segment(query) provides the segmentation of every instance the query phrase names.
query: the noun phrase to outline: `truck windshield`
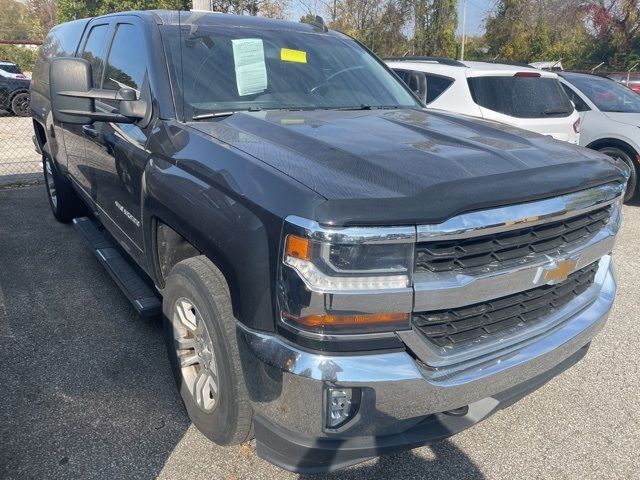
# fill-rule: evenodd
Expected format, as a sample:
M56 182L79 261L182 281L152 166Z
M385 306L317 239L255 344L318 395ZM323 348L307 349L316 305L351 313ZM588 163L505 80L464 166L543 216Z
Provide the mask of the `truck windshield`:
M421 106L401 82L388 72L373 56L354 41L338 34L238 27L182 25L182 35L177 25L167 25L162 28L177 109L182 112L185 119L207 118L212 114L247 110L292 109L398 108L403 107L416 108Z

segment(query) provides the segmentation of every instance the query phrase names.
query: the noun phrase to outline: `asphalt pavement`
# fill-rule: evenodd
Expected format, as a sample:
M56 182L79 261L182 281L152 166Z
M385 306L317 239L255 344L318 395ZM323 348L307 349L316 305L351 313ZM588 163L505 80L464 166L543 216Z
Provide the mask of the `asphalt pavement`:
M0 189L0 479L60 478L213 479L285 479L300 478L257 458L253 444L224 448L212 444L190 424L174 386L158 321L140 318L70 225L58 224L50 213L43 186ZM640 206L626 206L625 221L615 254L620 291L608 324L594 342L585 359L526 398L471 429L435 445L372 460L336 474L307 478L358 479L387 479L640 478L640 374L639 321L640 264L638 242L640 235Z

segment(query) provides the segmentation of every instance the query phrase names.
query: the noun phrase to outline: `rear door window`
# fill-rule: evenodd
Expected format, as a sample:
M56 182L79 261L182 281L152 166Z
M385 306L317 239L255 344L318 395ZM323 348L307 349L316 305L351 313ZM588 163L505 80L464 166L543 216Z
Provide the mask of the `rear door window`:
M104 59L106 47L107 36L109 29L109 24L100 24L92 27L90 31L81 56L91 64L92 68L92 76L94 88L101 88L102 74L104 66Z
M574 108L557 79L534 76L519 76L496 76L474 77L468 79L469 86L475 103L482 107L510 116L518 118L540 118L563 117L569 116L573 112Z

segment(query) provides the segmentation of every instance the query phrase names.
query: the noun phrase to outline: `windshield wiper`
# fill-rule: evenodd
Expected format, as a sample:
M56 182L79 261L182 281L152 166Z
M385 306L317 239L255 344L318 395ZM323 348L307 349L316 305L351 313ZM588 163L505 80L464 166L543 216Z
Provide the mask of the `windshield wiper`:
M330 108L332 107L326 108L331 110L346 111L369 110L376 110L393 109L397 109L401 107L397 106L372 106L368 104L361 104L360 106L346 107L340 107Z
M192 119L194 121L215 118L227 117L237 113L248 112L258 112L263 110L259 107L251 107L251 108L240 110L228 111L212 112L193 116Z
M565 114L570 112L566 109L559 108L557 109L547 109L542 112L544 115L548 115Z
M359 110L370 110L372 109L371 105L365 104L361 104L360 106L344 107L339 107L334 109L337 110L342 111Z

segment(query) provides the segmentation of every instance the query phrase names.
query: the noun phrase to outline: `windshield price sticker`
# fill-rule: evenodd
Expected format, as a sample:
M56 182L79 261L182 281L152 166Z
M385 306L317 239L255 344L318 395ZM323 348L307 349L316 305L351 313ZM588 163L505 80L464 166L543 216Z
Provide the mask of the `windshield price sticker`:
M244 96L263 92L267 87L267 75L264 57L264 51L262 39L234 39L232 43L237 87L239 96Z

